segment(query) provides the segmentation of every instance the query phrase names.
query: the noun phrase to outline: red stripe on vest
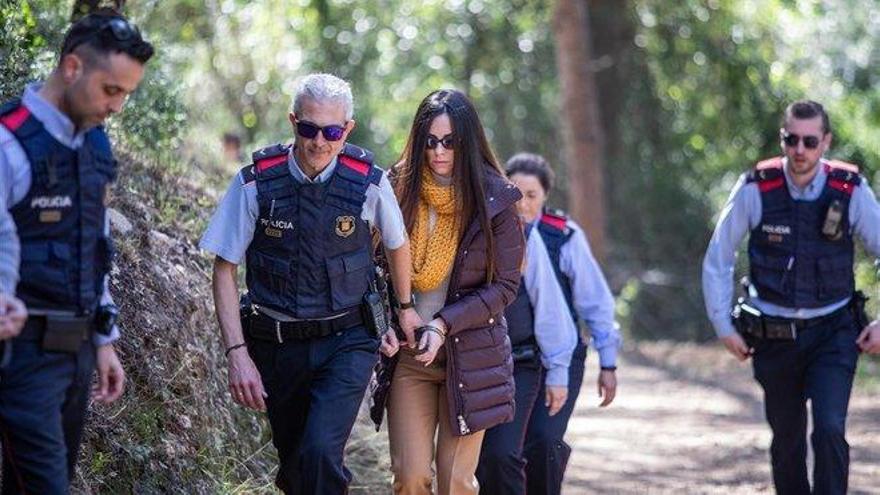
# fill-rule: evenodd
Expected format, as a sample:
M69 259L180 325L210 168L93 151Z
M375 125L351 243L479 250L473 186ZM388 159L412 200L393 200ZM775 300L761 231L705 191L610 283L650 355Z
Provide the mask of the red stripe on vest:
M852 184L841 180L833 179L828 179L828 186L834 189L845 193L848 195L852 195L854 189Z
M566 219L546 214L542 216L541 221L546 224L556 229L564 231L567 224Z
M770 191L780 187L784 185L784 178L780 177L772 180L758 182L759 189L762 193Z
M262 172L270 168L283 163L287 162L287 155L279 155L279 156L258 160L255 164L258 172Z
M367 176L369 172L369 166L367 163L359 161L348 156L340 155L339 158L340 163L350 169L360 174L360 175Z
M11 131L16 131L21 127L30 115L30 111L23 105L0 119L0 122Z

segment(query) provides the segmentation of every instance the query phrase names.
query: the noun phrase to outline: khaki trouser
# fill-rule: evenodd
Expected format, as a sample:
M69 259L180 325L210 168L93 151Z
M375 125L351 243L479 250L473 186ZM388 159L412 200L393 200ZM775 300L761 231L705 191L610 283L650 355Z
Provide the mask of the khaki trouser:
M453 435L450 426L446 384L446 370L441 367L427 367L414 359L413 350L401 349L400 360L395 371L390 392L388 406L388 423L393 477L393 489L395 494L432 494L433 465L436 434L436 485L438 495L453 495L476 494L480 491L475 477L484 431L479 431L463 437Z

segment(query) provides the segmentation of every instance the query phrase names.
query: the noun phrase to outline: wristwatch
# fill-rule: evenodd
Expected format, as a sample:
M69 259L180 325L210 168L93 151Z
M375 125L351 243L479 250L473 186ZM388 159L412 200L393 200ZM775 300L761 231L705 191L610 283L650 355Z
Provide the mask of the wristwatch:
M603 371L616 371L617 367L615 366L602 366L599 368Z
M396 301L395 307L399 310L411 309L415 307L415 302L414 297L415 296L411 295L410 300L406 302Z

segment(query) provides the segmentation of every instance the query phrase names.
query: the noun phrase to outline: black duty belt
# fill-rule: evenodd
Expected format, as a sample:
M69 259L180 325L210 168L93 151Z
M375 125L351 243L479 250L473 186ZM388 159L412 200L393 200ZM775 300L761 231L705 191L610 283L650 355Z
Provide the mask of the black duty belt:
M324 320L280 321L259 312L249 317L249 327L248 332L251 337L261 340L267 340L281 343L291 340L302 340L319 338L363 324L364 320L359 308L336 318Z
M793 319L776 317L765 315L760 316L761 326L748 327L748 333L756 337L774 340L796 340L798 333L812 327L826 323L830 320L837 318L842 312L850 310L850 305L848 304L828 314L812 318L804 319Z
M95 327L95 320L94 316L60 316L30 315L17 339L28 341L35 341L42 340L47 330L51 329L53 330L57 329L65 332L78 333L81 335L83 341L90 339Z

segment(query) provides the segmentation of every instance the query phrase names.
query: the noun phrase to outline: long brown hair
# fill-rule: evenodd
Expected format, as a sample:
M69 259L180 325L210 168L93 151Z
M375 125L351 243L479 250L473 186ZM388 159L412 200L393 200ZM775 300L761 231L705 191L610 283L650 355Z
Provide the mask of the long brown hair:
M457 207L457 222L461 226L460 235L464 234L471 218L476 216L487 239L487 283L491 283L495 268L494 238L487 206L485 187L485 173L493 173L503 177L503 171L487 140L484 129L474 106L463 92L452 89L441 89L427 95L417 109L406 144L395 170L395 192L400 203L408 233L413 231L420 196L423 168L428 166L426 158L426 145L430 127L435 118L444 114L449 116L453 127L454 155L452 183Z

